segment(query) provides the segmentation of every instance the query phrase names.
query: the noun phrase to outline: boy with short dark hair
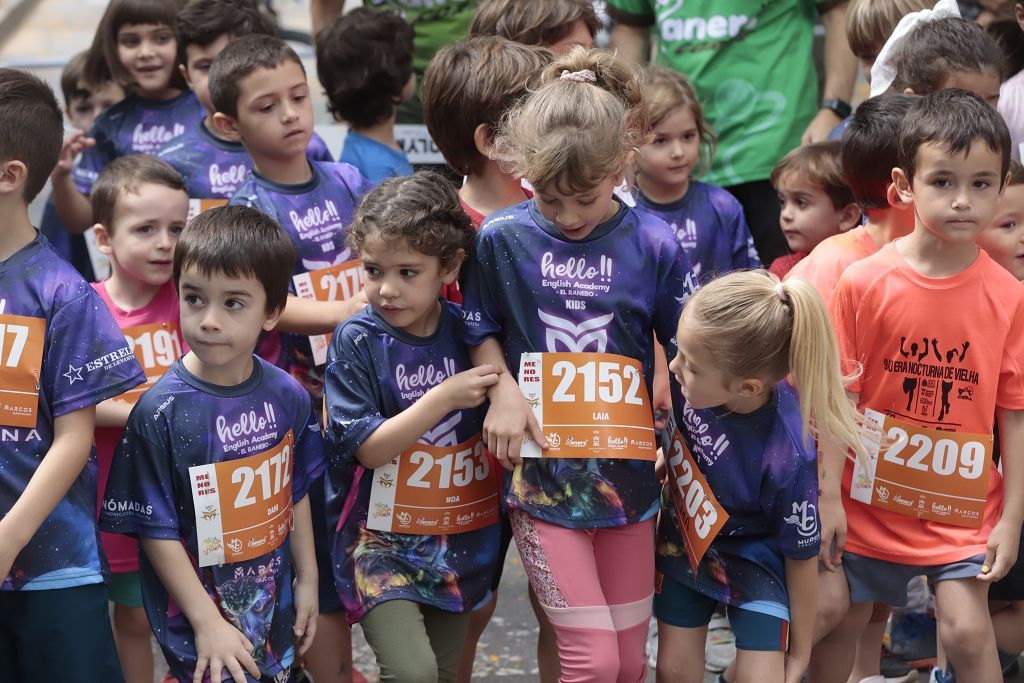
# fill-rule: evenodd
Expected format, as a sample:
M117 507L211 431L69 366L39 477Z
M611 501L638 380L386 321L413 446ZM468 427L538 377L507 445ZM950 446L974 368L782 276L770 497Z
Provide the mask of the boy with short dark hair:
M318 579L307 490L326 467L320 430L307 393L286 374L252 354L261 333L274 327L286 300L294 250L288 237L270 217L247 207L216 207L196 217L182 234L174 254L173 276L181 302L181 329L191 350L140 398L130 417L112 467L101 516L104 531L138 536L143 549L140 565L143 596L153 632L177 681L220 680L225 673L237 680L286 680L293 661L304 654L315 634Z
M0 200L0 372L0 582L0 654L6 678L56 683L72 677L84 681L122 681L107 611L107 591L103 584L106 567L98 546L96 526L96 464L92 449L95 405L139 385L145 378L124 338L97 295L73 268L54 253L29 221L27 204L40 192L61 151L63 128L61 111L49 87L34 76L12 69L0 69Z
M543 2L523 2L519 0L481 0L468 33L472 37L496 35L521 44L547 47L555 54L564 54L577 44L589 48L594 47L594 39L601 25L591 0L550 0Z
M413 28L396 13L368 8L357 8L337 17L320 31L316 38L317 72L328 99L328 108L335 118L350 124L340 160L356 167L375 185L387 178L412 174L413 168L395 139L394 128L398 105L412 97L416 84L412 66Z

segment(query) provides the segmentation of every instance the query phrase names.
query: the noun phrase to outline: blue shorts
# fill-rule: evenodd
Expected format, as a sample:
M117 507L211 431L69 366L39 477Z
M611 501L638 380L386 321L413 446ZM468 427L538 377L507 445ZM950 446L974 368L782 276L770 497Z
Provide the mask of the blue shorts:
M925 575L930 585L941 581L974 578L980 574L984 559L984 555L977 555L958 562L936 565L911 565L895 563L847 552L843 556L843 566L849 587L851 602L858 603L878 601L894 607L904 607L907 603L907 585L912 578Z
M335 530L328 527L325 508L325 488L324 477L320 477L312 483L308 490L318 573L318 585L319 613L328 614L342 612L344 608L335 586L331 546Z
M655 586L654 613L659 621L680 628L701 628L709 625L718 601L699 592L657 571ZM734 606L727 605L728 620L736 637L736 648L751 651L787 651L789 622L778 617Z

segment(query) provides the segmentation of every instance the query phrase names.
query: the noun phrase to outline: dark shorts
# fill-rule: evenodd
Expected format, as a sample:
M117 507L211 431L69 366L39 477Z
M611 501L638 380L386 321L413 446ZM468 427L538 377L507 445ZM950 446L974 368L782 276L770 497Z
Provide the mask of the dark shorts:
M319 613L326 614L341 612L344 608L335 586L331 548L335 529L328 527L325 509L325 490L323 476L314 481L308 490L318 573L318 585Z
M930 585L941 581L974 578L980 574L984 556L978 555L961 561L937 565L910 565L889 562L848 552L843 555L843 566L850 589L850 598L852 603L881 602L894 607L904 607L907 603L907 585L911 579L917 576L925 576Z

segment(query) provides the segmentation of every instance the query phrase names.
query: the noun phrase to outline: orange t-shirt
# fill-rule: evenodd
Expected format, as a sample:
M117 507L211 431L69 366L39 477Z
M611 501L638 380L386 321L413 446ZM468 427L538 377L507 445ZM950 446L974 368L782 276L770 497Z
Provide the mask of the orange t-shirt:
M831 307L842 358L860 361L864 373L848 387L860 395L858 410L869 408L900 420L929 428L972 434L991 435L996 407L1024 410L1024 287L982 250L971 266L955 276L938 279L921 276L904 259L893 242L875 254L847 267L838 281ZM847 549L851 552L892 562L915 565L945 564L985 553L988 534L1002 513L1002 477L992 466L981 528L974 529L897 514L850 499L852 467L848 462L842 485L848 524Z
M831 236L817 245L806 258L799 261L785 276L785 280L797 278L807 281L818 291L826 305L830 302L835 287L841 275L849 265L877 252L878 248L864 227L860 226L846 232Z

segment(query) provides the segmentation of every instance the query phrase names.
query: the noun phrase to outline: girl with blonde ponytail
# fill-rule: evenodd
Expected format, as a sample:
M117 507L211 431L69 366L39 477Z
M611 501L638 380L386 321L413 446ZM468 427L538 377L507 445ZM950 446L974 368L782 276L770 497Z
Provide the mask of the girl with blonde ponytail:
M821 538L817 513L818 471L814 439L845 445L861 458L864 448L859 439L857 411L846 397L835 338L824 306L815 289L801 280L782 282L764 270L731 273L710 282L689 299L680 318L677 335L678 353L669 366L676 383L674 424L669 427L665 449L668 477L658 532L657 566L661 590L655 595L655 613L659 622L658 681L702 681L704 645L708 623L717 602L726 603L738 648L736 681L799 682L810 657L817 596L817 558Z

